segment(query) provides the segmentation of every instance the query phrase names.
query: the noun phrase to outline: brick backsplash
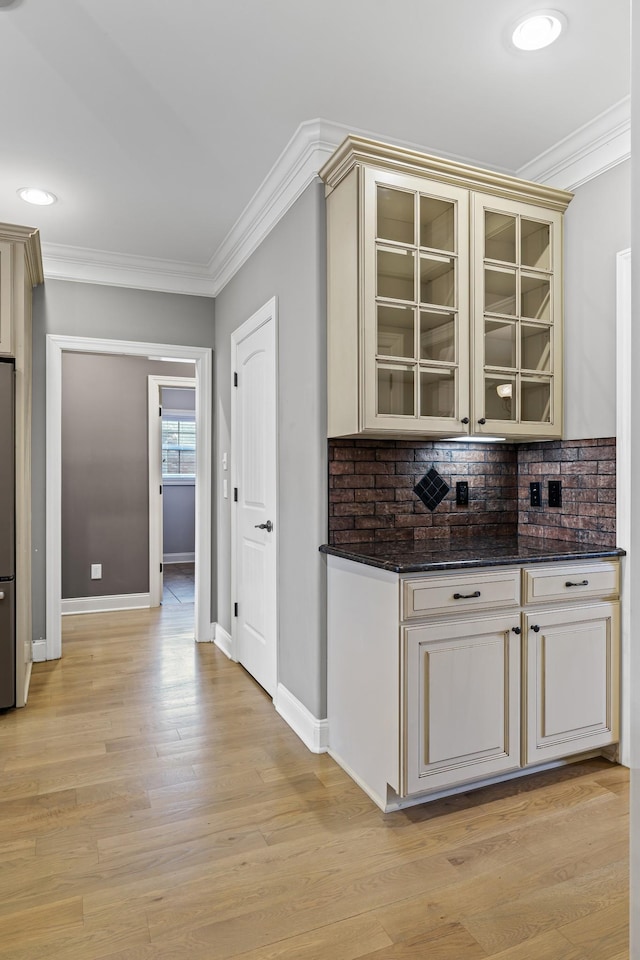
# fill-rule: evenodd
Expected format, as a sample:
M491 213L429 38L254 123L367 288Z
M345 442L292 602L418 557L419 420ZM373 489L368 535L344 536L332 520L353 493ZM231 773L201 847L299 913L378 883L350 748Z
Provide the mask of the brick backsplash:
M575 540L596 545L616 546L616 438L605 439L543 442L521 445L518 454L518 531L519 535L542 536L565 540ZM562 507L548 508L548 482L551 478L562 482ZM536 480L542 480L543 505L540 509L529 506L529 483Z
M329 543L336 544L390 540L446 539L454 537L527 535L579 541L608 546L615 545L615 439L547 442L520 444L491 444L436 441L366 440L329 440ZM429 511L412 489L432 465L452 489L434 512ZM562 480L562 507L548 508L547 480ZM543 507L529 507L529 482L539 479L543 485ZM455 482L462 479L469 483L469 506L455 505Z
M334 544L388 540L440 539L459 536L515 534L518 520L517 452L514 444L480 444L437 441L361 440L330 440L329 445L329 541ZM412 490L415 485L433 465L451 489L440 505L431 513ZM464 479L469 483L469 506L455 506L455 482Z

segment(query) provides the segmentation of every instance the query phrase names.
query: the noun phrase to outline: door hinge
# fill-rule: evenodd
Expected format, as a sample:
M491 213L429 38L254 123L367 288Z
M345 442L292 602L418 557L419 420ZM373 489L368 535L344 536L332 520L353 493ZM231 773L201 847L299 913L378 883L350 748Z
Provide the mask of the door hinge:
M236 601L234 604L234 617L238 618L238 604Z
M238 488L236 487L234 487L234 502L238 502Z
M159 410L159 415L161 418L162 414L162 408L160 405Z
M238 387L238 376L237 372L234 372L234 387Z
M162 573L163 571L163 565L164 564L160 563L160 571L158 572Z
M161 484L159 487L159 494L162 495L163 493L163 487Z

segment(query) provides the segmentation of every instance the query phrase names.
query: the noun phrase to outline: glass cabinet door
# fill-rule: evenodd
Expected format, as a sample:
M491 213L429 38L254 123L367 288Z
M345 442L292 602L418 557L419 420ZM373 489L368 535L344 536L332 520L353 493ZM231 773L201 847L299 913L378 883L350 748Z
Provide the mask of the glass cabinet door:
M369 170L365 171L365 273L364 374L366 422L367 428L424 432L440 428L466 433L460 418L468 416L468 191L428 182L420 178Z
M560 363L561 309L560 290L561 216L532 205L500 200L477 194L474 198L474 333L475 373L474 396L475 431L510 435L557 436L561 434L560 379L556 365Z

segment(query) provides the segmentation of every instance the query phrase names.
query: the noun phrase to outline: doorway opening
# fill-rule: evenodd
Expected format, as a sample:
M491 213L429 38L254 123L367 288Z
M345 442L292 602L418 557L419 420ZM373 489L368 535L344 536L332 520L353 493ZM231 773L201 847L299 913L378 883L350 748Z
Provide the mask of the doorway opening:
M211 591L211 437L212 353L209 348L90 339L49 335L47 339L47 546L46 555L47 593L47 626L46 659L56 659L62 655L61 615L62 607L62 397L63 355L68 352L140 357L153 360L195 363L195 399L196 471L195 505L196 513L194 556L196 565L194 600L195 621L194 636L196 641L210 641L212 636L210 603Z
M150 605L193 603L195 598L195 558L197 467L196 420L195 392L196 382L194 378L150 374L148 378L149 526L149 565Z

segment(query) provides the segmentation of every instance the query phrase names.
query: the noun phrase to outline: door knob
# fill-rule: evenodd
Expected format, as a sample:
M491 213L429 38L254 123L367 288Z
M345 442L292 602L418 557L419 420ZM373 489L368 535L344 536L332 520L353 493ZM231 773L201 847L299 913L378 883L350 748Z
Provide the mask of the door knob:
M269 520L265 523L263 523L255 526L256 529L265 529L270 533L273 529L273 523Z

